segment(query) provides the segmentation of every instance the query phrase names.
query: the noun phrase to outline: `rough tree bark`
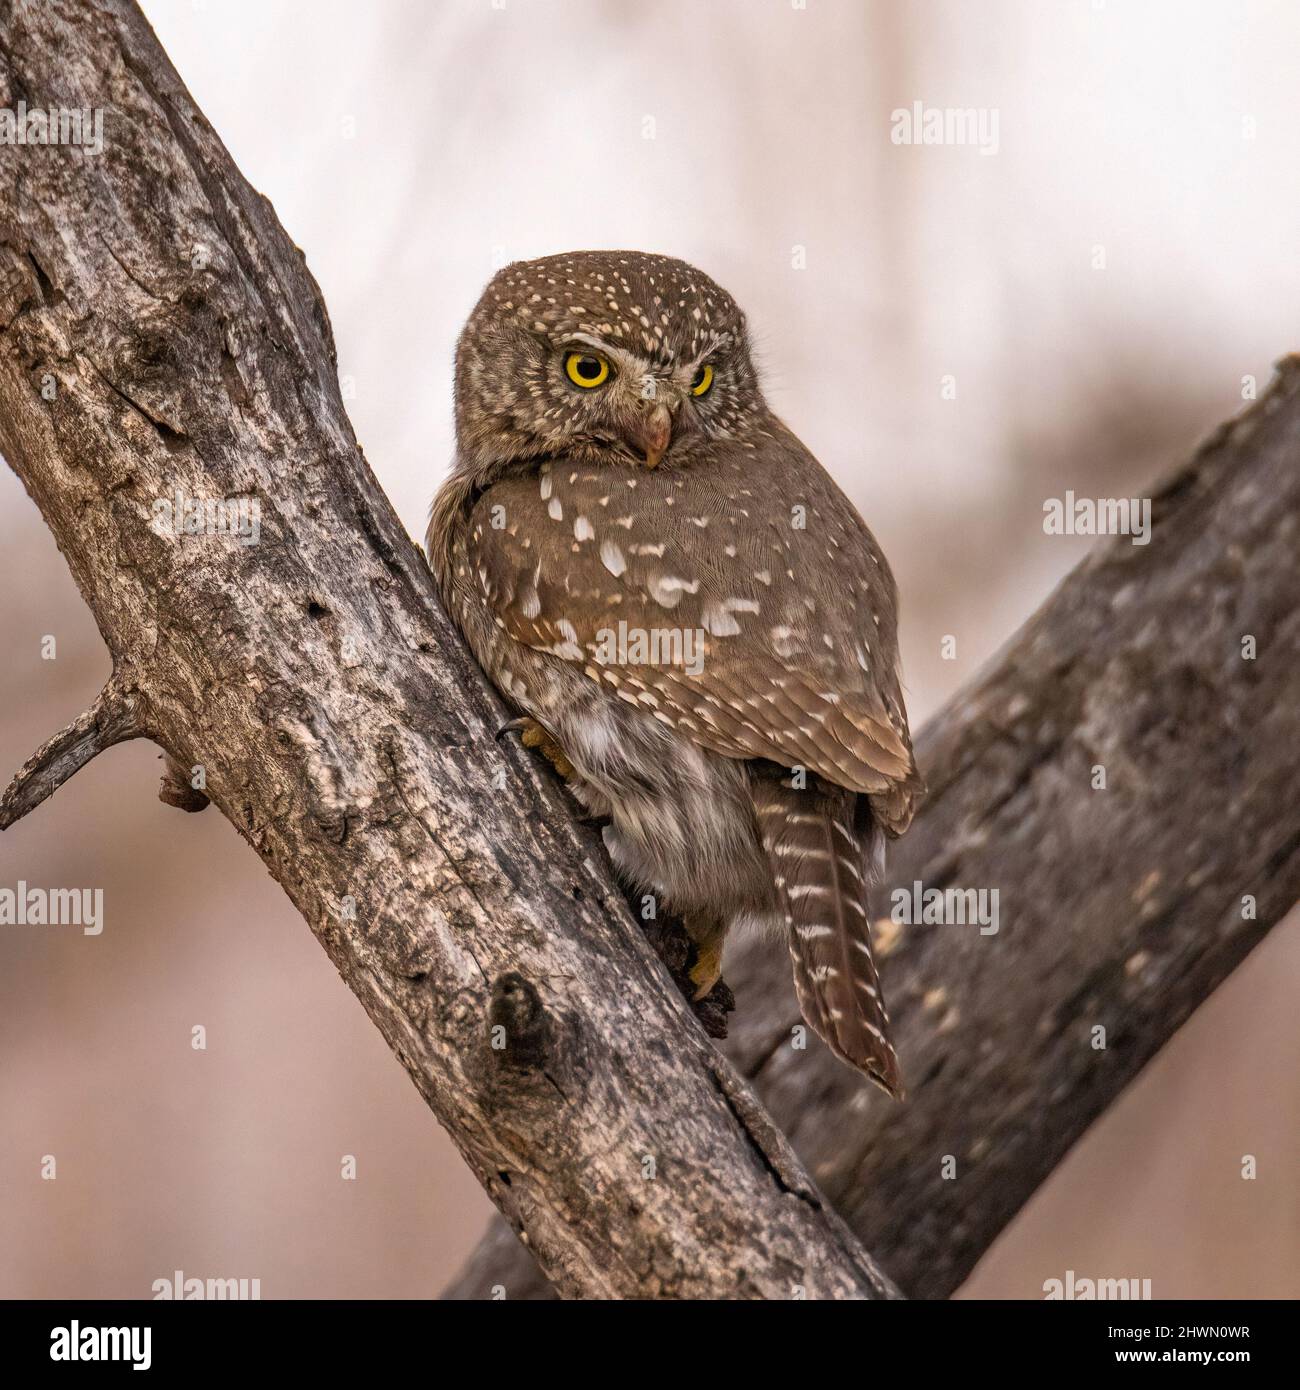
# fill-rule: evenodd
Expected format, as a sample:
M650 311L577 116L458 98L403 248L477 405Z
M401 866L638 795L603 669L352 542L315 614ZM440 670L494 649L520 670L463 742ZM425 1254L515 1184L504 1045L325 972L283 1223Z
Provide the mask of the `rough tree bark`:
M590 834L577 827L556 786L495 735L505 717L436 604L426 567L362 460L340 401L328 318L313 280L267 204L241 177L131 3L48 1L2 7L3 106L105 108L105 148L0 146L0 446L45 516L113 655L114 674L94 708L34 755L3 800L0 821L9 825L107 745L136 736L157 740L181 769L204 766L207 794L278 878L493 1198L564 1293L585 1296L878 1297L892 1292L730 1067L711 1046L629 916ZM257 499L261 543L244 546L223 535L162 535L150 527L155 498Z
M1225 425L1154 494L1152 539L1145 548L1118 538L1084 562L979 678L923 730L916 747L930 790L914 827L891 851L887 887L998 889L999 931L877 922L883 976L909 1091L907 1104L855 1106L855 1081L827 1052L798 1053L789 1045L798 1014L781 963L754 949L727 963L739 1010L728 1050L837 1207L908 1296L948 1296L1060 1159L1194 1009L1300 897L1300 358L1289 358L1270 392L1244 416ZM516 1297L546 1296L546 1282L509 1232L494 1229L447 1295L472 1298L501 1283ZM943 1156L956 1158L956 1179L944 1179ZM1094 767L1105 768L1105 790L1093 790ZM1105 1027L1105 1050L1093 1049L1094 1027ZM891 905L882 891L876 917Z

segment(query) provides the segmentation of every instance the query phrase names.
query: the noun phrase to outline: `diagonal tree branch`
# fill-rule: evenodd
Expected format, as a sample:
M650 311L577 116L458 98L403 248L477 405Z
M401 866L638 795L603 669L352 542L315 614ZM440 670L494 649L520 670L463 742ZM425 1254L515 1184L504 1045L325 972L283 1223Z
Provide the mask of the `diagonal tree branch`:
M1288 359L1269 393L1244 416L1223 426L1155 495L1150 545L1120 539L1095 551L988 668L922 731L916 748L931 791L910 833L896 846L876 916L888 914L894 890L961 888L999 892L999 930L877 921L877 945L909 1087L905 1106L856 1109L853 1082L826 1052L798 1053L790 1044L799 1016L780 965L758 950L727 963L740 1010L729 1051L839 1210L911 1297L947 1297L1066 1152L1192 1012L1300 896L1300 357ZM447 1296L476 1297L501 1284L515 1297L546 1296L546 1283L509 1231L493 1230Z
M278 878L487 1190L564 1294L594 1296L874 1298L892 1291L731 1068L713 1049L626 911L595 842L519 750L495 742L504 715L435 602L429 573L361 458L339 398L328 318L314 282L265 201L249 188L175 74L138 10L125 0L4 6L0 69L4 106L106 108L102 153L70 145L0 147L0 447L43 512L114 657L113 692L29 762L4 803L9 824L110 742L140 732L161 743L177 768L202 767L206 792ZM242 538L218 530L232 516L250 524Z

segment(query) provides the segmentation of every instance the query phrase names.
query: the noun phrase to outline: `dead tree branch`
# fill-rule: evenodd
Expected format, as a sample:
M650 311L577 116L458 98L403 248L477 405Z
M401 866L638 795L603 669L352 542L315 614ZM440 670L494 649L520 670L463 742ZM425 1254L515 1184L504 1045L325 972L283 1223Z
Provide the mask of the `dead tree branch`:
M27 764L4 800L4 824L29 810L110 742L141 735L161 743L177 770L203 768L204 792L235 825L281 883L490 1194L563 1293L590 1296L879 1298L891 1291L732 1069L711 1046L631 919L595 845L521 751L494 740L505 716L436 604L427 568L363 462L341 404L328 316L312 278L266 202L247 185L179 80L138 10L125 0L5 5L0 57L4 106L105 108L104 147L0 146L0 446L45 516L113 655L115 676L98 704ZM168 529L161 499L257 502L259 543Z
M876 903L878 949L909 1091L906 1105L857 1108L854 1082L825 1051L796 1053L790 1041L799 1018L782 965L760 950L727 962L739 1009L728 1050L842 1214L910 1297L947 1297L1072 1145L1215 987L1300 897L1300 359L1290 358L1269 393L1245 415L1225 426L1155 494L1150 545L1107 543L1078 568L981 676L926 727L916 746L931 791L911 832L893 848L887 887ZM999 930L888 921L892 892L935 887L999 891ZM502 1283L517 1297L546 1296L545 1281L508 1231L494 1230L447 1296L476 1297Z

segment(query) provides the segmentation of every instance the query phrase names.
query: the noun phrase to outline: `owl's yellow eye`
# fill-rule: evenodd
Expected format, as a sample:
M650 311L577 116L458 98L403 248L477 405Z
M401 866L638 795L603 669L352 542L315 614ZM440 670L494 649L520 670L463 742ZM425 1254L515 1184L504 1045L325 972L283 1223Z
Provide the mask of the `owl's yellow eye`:
M707 363L700 367L691 383L691 394L697 397L705 395L710 389L713 382L714 374L713 367Z
M565 360L565 371L570 380L580 387L588 389L602 385L610 377L610 365L604 358L592 353L570 352Z

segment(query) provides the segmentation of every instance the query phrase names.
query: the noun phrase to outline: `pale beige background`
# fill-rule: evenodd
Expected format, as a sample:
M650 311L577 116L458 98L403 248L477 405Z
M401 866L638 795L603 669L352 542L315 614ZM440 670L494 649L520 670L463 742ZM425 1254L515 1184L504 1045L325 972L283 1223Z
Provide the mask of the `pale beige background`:
M330 304L352 417L371 464L415 535L451 449L450 362L458 326L497 260L581 247L623 246L682 254L726 283L751 313L773 402L851 493L890 554L904 594L904 651L914 724L968 678L1084 552L1088 542L1042 535L1044 497L1135 493L1241 402L1242 383L1295 343L1300 290L1300 97L1294 65L1300 10L1286 3L981 3L742 0L315 3L148 0L146 11L198 102L304 250ZM255 857L216 813L186 818L155 801L156 753L135 744L114 750L0 842L0 885L103 886L106 931L0 928L0 1294L149 1296L151 1281L171 1272L261 1278L264 1296L432 1295L482 1230L488 1205L372 1027ZM1063 1273L1150 1277L1159 1296L1300 1294L1300 1020L1295 1009L1300 927L1294 919L1262 946L1074 1152L973 1276L969 1293L1030 1298ZM93 697L108 658L50 537L11 474L0 472L0 767L6 772ZM999 109L1000 151L890 145L890 110L914 102ZM357 1155L359 1180L340 1181L342 1155ZM1259 1180L1239 1178L1244 1153L1258 1155ZM57 1156L57 1181L39 1180L41 1155ZM956 635L958 660L940 660L943 635ZM193 1025L207 1028L207 1052L190 1049ZM57 660L40 659L43 635L57 636Z

